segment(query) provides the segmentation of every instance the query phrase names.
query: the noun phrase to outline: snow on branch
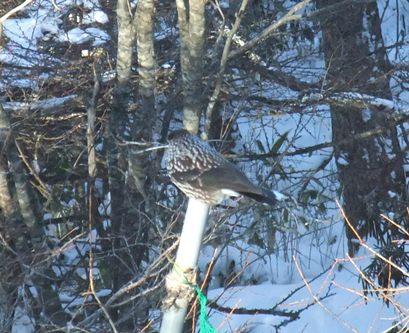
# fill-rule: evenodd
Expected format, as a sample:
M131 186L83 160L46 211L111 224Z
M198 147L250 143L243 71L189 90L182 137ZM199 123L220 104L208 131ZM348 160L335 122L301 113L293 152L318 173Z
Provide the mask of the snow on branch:
M321 102L325 102L342 105L348 105L353 107L362 108L376 108L383 111L388 111L400 114L409 114L409 106L405 106L390 99L383 98L364 93L356 92L340 92L334 93L330 95L326 95L319 93L314 92L309 94L302 97L301 102L304 104Z
M6 102L2 103L4 110L9 111L32 110L49 110L58 107L66 105L75 100L79 96L75 95L69 95L62 97L54 97L46 99L30 102Z
M375 107L390 111L395 111L396 107L394 101L388 99L377 97L370 95L362 93L356 92L342 92L336 93L327 98L332 101L337 103L351 105L362 108L365 107Z

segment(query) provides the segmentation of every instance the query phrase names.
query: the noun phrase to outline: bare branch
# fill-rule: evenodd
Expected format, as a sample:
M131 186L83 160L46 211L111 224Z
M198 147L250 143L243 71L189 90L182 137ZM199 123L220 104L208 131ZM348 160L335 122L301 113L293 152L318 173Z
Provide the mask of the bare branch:
M11 16L22 10L34 0L26 0L21 4L8 12L0 18L0 38L2 37L3 31L3 23Z
M226 67L233 38L240 26L241 20L242 18L248 3L248 0L243 0L236 16L236 19L232 28L228 33L228 36L224 47L220 64L219 72L217 76L216 83L214 90L206 110L206 121L205 130L206 136L210 130L212 114L214 107L219 95L221 88L222 80Z
M275 22L274 22L260 33L258 36L248 42L239 49L234 51L230 53L229 58L232 58L246 52L262 42L268 38L277 28L290 21L298 20L303 16L300 14L294 14L298 11L305 7L311 0L304 0L299 3L289 10L289 12Z

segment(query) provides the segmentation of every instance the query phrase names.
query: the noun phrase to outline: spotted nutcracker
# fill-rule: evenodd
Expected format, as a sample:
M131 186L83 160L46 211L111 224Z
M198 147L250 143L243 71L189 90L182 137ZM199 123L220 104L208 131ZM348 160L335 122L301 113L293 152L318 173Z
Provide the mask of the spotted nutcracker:
M165 159L169 175L173 183L183 192L189 197L197 199L211 205L217 204L227 197L237 197L243 195L263 203L274 205L277 200L276 195L272 192L254 185L239 168L227 160L218 152L205 141L183 129L170 133L168 140L168 145L165 155Z

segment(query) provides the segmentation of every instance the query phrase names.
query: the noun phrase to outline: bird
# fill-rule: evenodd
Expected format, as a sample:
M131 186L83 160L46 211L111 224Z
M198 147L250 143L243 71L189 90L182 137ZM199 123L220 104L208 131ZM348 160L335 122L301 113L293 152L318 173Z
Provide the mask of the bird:
M165 152L165 162L168 174L172 182L187 196L198 200L210 205L220 204L224 200L229 197L236 197L245 196L262 203L274 206L277 200L276 195L271 191L254 185L244 173L234 164L230 162L220 153L214 148L197 136L184 129L180 129L171 133L168 137L168 145Z

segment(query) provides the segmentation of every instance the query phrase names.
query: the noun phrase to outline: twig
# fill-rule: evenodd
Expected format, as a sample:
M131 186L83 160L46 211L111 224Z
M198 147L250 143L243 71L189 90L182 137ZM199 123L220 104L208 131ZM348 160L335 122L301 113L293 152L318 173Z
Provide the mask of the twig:
M380 135L388 131L388 127L385 126L376 128L357 134L345 139L341 140L337 142L324 142L319 144L290 151L285 152L284 156L294 156L306 154L310 154L315 151L320 150L327 148L335 147L350 143L351 142L355 142L358 140L363 140L371 137L376 135ZM284 154L280 153L274 153L266 152L268 153L256 154L243 154L236 157L239 158L243 158L253 160L257 159L261 160L269 158L275 158ZM401 118L406 120L409 116L405 115Z
M0 18L0 38L2 37L3 31L3 23L11 16L25 8L26 6L30 4L33 0L26 0L21 4L11 10L5 14Z
M318 304L329 314L353 332L358 333L360 333L358 331L347 322L341 319L337 316L325 305L321 302L321 299L317 297L312 290L311 286L306 279L306 278L300 266L300 264L296 258L297 257L293 257L293 260L295 264L295 266L307 289L311 296L315 301Z
M288 22L300 19L303 15L294 13L306 6L311 0L304 0L299 3L289 10L285 15L262 31L258 36L248 42L240 48L230 53L229 58L235 57L246 52L268 38L277 28Z
M141 278L136 281L131 282L123 287L114 294L105 302L104 307L107 309L116 308L119 304L123 306L126 302L116 303L122 296L127 295L133 290L139 287L149 279L160 276L159 272L154 270L162 261L166 259L169 254L177 247L178 243L175 243L165 251L162 255L158 257ZM78 327L91 327L93 323L104 311L100 308L77 324ZM128 299L125 301L129 302L133 301L135 297ZM167 270L167 267L162 268Z
M349 220L345 213L344 209L343 208L338 201L337 199L336 202L341 212L342 216L346 222L348 226L354 234L356 238L359 242L361 246L368 250L370 252L375 256L379 258L384 262L387 263L396 269L404 275L409 277L409 272L408 272L404 270L393 262L385 257L381 254L374 250L369 246L368 246L359 234L356 229Z
M242 18L248 3L248 0L242 0L241 5L236 15L236 19L232 28L228 33L227 39L224 47L220 64L220 68L217 76L216 83L212 96L210 98L206 111L205 129L205 133L208 135L210 129L212 117L213 110L221 89L222 80L226 67L227 62L229 58L229 54L231 47L233 38L240 26L241 20Z
M390 223L396 227L404 234L408 236L409 236L409 232L402 226L398 224L391 219L387 216L385 214L381 214L382 219L383 218ZM408 212L409 214L409 208L407 208Z
M90 287L91 293L98 304L103 313L107 319L114 333L118 333L118 332L112 319L108 312L107 308L103 305L101 301L97 295L95 291L94 281L93 274L93 261L92 244L90 244L89 259L89 275ZM91 236L90 238L90 243L91 241Z

